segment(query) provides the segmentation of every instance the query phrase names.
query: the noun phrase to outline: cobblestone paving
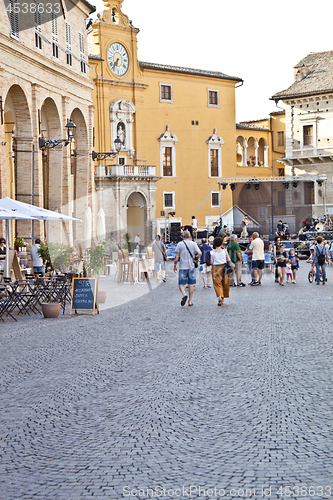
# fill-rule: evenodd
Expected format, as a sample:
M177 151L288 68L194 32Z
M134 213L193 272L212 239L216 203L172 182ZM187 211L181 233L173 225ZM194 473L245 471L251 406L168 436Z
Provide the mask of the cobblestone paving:
M281 499L292 498L330 498L329 485L333 491L332 434L332 323L333 269L328 269L328 282L325 287L307 283L306 276L309 267L302 261L298 282L281 287L275 284L273 274L265 274L262 287L233 288L225 306L217 308L214 290L202 289L201 279L194 294L194 307L180 307L180 296L174 276L148 294L126 304L103 311L99 316L64 317L57 320L38 319L0 324L1 407L0 424L0 498L5 500L52 499L68 500L98 498L112 499L135 498L262 498Z

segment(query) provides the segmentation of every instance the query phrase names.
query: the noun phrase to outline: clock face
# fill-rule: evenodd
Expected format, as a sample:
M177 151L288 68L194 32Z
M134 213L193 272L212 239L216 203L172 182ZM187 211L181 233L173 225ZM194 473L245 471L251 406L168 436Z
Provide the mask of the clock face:
M116 42L111 45L108 50L107 59L108 57L108 63L113 73L117 76L122 76L126 73L128 69L129 61L128 54L125 48L122 44Z

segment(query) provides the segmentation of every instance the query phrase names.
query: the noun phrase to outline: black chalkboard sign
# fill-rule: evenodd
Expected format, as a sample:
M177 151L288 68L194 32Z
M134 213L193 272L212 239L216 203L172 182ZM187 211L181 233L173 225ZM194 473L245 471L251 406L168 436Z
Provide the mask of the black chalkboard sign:
M71 304L70 315L72 314L72 310L79 311L93 311L93 316L95 313L95 308L99 314L99 310L97 298L98 291L97 282L97 278L72 278L72 287Z

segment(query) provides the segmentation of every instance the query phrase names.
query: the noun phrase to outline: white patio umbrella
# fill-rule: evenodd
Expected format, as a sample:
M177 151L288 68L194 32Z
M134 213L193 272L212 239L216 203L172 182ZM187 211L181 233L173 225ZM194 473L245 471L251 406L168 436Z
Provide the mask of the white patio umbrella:
M84 225L84 239L85 249L89 248L91 247L92 227L92 215L91 208L89 207L88 206L85 212Z
M100 209L97 216L97 238L99 242L105 240L106 232L105 213L102 207Z
M9 275L9 260L8 256L9 252L9 242L10 238L9 231L9 220L37 220L35 217L27 215L16 210L10 210L3 208L0 207L0 220L6 220L6 266L5 273L7 278Z
M0 207L9 210L15 210L21 213L32 217L39 220L50 220L73 221L79 221L80 219L75 218L62 214L58 212L45 209L37 206L14 200L8 197L0 199Z
M57 212L48 210L37 206L14 200L8 197L0 199L0 209L9 210L14 216L10 219L35 220L41 220L50 221L54 220L69 221L77 221L81 220ZM6 245L6 249L8 248L8 244L9 240L7 239ZM6 258L6 268L7 266L8 258ZM14 215L21 215L21 217Z

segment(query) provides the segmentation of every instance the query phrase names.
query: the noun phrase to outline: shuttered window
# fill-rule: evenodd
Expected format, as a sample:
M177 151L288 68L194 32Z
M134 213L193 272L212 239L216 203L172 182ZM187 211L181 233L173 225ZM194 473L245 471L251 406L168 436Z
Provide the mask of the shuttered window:
M71 28L70 24L66 22L65 24L66 34L66 56L67 64L71 66L72 66L72 62L71 45Z
M20 39L19 24L19 16L20 4L16 1L18 0L9 0L8 5L7 11L9 12L10 30L10 36L18 40Z

